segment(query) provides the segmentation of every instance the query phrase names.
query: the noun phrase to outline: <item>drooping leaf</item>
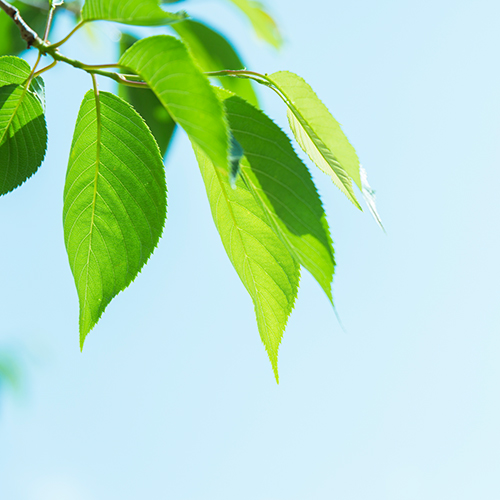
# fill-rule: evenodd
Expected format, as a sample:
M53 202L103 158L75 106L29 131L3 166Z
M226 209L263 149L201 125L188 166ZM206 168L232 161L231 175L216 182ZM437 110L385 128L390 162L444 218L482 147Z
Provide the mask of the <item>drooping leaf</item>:
M297 293L299 278L299 266L269 224L268 217L240 177L236 182L236 188L232 189L229 182L228 175L215 166L199 147L193 145L195 151L207 192L213 218L228 256L240 278L253 300L260 335L268 353L277 381L278 377L277 359L279 346L289 315L292 310Z
M208 81L189 54L184 44L176 38L169 36L156 36L137 41L120 59L120 64L141 76L146 81L172 117L187 133L192 141L199 145L219 168L227 170L228 140L228 133L222 105Z
M241 164L241 172L246 184L263 210L267 214L269 223L296 260L312 274L333 304L331 288L335 265L331 238L325 213L320 199L308 169L298 157L285 133L265 114L240 98L234 95L224 100L231 131L243 148L245 157Z
M82 21L86 22L100 20L112 21L124 24L142 26L159 26L166 25L181 21L187 17L186 13L182 12L176 13L172 13L162 10L157 0L86 0L82 10Z
M63 214L65 243L78 294L80 307L80 343L82 347L87 334L95 325L112 298L129 285L149 258L157 244L162 232L166 216L166 187L162 160L157 146L149 130L140 116L124 101L112 94L101 92L98 100L90 90L84 97L77 120L69 161L64 192L64 207Z
M347 139L340 126L311 88L302 78L292 72L280 71L267 77L275 86L283 96L288 106L288 116L291 128L300 146L317 166L330 177L337 186L357 207L361 208L354 194L351 179L361 188L358 157L354 149Z
M13 56L0 57L0 194L6 194L20 185L35 173L41 164L45 155L47 140L47 131L43 108L40 100L32 91L25 88L25 84L30 72L29 65L23 60Z
M180 36L190 50L192 55L203 70L207 72L227 69L236 70L242 69L245 67L240 57L230 42L221 34L206 25L202 23L190 20L184 21L171 26ZM250 80L246 79L226 77L220 79L220 83L228 90L233 92L239 95L258 107L258 100Z
M251 0L229 0L234 4L247 16L253 27L256 33L259 37L275 47L278 48L282 45L283 41L277 25L273 18L267 13L264 6L259 2Z
M125 100L130 103L143 118L153 134L159 146L162 157L164 158L173 137L176 125L175 122L153 92L148 89L140 89L123 85L119 85L119 95ZM123 32L120 41L120 53L122 54L136 42L136 38Z

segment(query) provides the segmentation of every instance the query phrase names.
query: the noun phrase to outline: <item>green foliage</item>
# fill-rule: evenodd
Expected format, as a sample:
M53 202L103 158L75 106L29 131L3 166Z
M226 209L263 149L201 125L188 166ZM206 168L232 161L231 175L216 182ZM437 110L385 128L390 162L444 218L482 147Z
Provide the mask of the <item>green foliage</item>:
M186 15L184 13L174 14L164 11L159 6L157 0L86 0L82 10L82 22L101 20L112 21L125 24L144 26L158 26L167 25L185 19Z
M152 90L146 89L142 89L121 85L119 88L119 95L125 100L130 103L135 110L142 116L153 134L159 147L162 157L164 157L172 140L176 125L174 121ZM126 33L123 33L120 40L120 53L122 54L134 44L138 39Z
M120 59L120 64L141 76L153 91L172 117L187 133L192 140L202 148L217 166L226 168L228 152L228 135L222 106L211 86L190 55L186 47L176 38L169 36L156 36L137 41Z
M65 243L80 302L80 343L82 347L87 334L94 326L113 297L131 283L150 256L159 241L166 217L166 188L162 160L152 135L140 116L125 102L112 94L104 92L96 95L90 90L84 97L77 120L65 182L63 218Z
M235 70L243 69L245 66L233 46L224 36L202 23L190 20L172 25L172 27L180 36L183 41L188 47L203 71L208 72L230 69ZM250 80L246 79L232 78L221 78L220 81L224 88L237 94L244 98L258 107L258 100Z
M245 156L241 169L244 181L267 217L268 223L284 244L294 259L312 274L332 302L331 284L334 272L333 250L328 225L321 201L308 171L293 149L288 138L276 124L261 111L236 96L232 96L224 100L225 107L232 132L242 146Z
M15 56L0 57L0 195L20 185L40 167L47 144L44 83L39 75L61 61L91 74L94 88L85 95L76 122L64 190L63 220L65 244L80 304L80 346L113 298L133 281L159 242L166 218L166 188L163 161L178 125L187 133L198 161L216 227L229 258L253 302L259 331L278 381L278 349L297 295L301 267L310 272L333 305L332 284L335 269L334 252L326 215L309 170L296 153L287 135L259 108L254 82L276 91L287 104L290 127L298 143L316 165L325 172L358 208L352 182L360 188L369 208L379 223L374 196L355 152L333 116L302 77L283 71L267 76L248 70L234 46L223 34L198 21L186 19L186 13L169 13L155 0L86 0L81 13L81 22L61 41L51 44L33 35L31 43L54 62L41 70L28 64ZM175 36L160 35L138 39L126 32L122 33L119 62L93 66L65 57L59 49L83 24L96 20L107 20L134 26L167 26ZM260 3L249 0L231 0L249 19L259 36L277 48L283 43L276 24ZM0 11L1 51L18 52L21 48L12 35L18 27ZM98 91L96 77L109 77L120 84L119 96ZM38 22L48 11L32 6L23 8L39 31L45 28ZM55 6L49 4L48 31ZM4 0L0 0L0 8L9 12ZM74 3L57 7L74 10ZM223 88L213 87L210 78Z
M220 171L203 151L195 145L194 147L207 192L213 218L228 256L252 299L254 304L259 332L272 364L276 379L278 380L277 359L279 345L289 316L292 310L297 293L299 278L299 267L269 223L268 216L241 177L236 182L236 188L232 190L227 174Z
M262 39L277 48L281 46L283 41L277 25L273 18L266 12L263 5L259 2L251 0L229 0L235 5L247 16L253 27L257 35Z
M36 172L44 159L47 143L47 131L42 103L38 95L27 88L31 71L27 63L23 60L16 57L5 56L0 58L0 194L5 194L22 184L27 179ZM44 87L39 81L36 86L37 91Z
M321 170L331 177L335 184L359 209L360 207L353 192L351 178L361 188L359 169L359 162L356 152L345 136L338 123L333 117L308 84L300 77L290 72L282 71L273 74L268 77L282 95L288 106L288 116L290 125L297 141L301 147Z

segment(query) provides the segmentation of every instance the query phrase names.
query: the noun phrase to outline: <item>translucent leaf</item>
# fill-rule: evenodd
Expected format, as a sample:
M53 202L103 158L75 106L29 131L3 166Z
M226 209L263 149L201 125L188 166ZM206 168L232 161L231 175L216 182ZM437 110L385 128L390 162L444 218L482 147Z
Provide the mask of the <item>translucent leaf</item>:
M141 115L150 129L158 144L162 157L164 158L173 137L176 124L167 111L155 95L153 91L146 89L140 89L123 85L119 85L119 95L133 106L136 111ZM120 50L122 54L136 42L136 38L123 32L120 41Z
M267 215L244 183L241 177L237 180L235 189L231 188L228 177L215 166L199 147L193 145L203 178L215 223L226 251L235 269L253 301L260 335L268 353L277 381L278 377L277 359L278 350L288 317L292 310L297 293L299 278L299 267L281 240L269 224Z
M176 38L169 36L156 36L137 41L120 59L120 64L141 76L146 81L172 117L187 133L192 141L199 145L216 165L227 171L228 159L228 134L222 105L208 81L189 54L184 44Z
M236 181L241 172L241 161L244 155L244 152L242 147L233 134L230 131L230 148L228 157L230 169L230 183L233 188L237 187L236 186Z
M82 19L84 22L100 20L112 21L125 24L143 26L159 26L166 25L180 21L188 17L184 12L176 13L167 12L161 9L157 0L86 0L82 10Z
M184 21L171 26L180 36L190 50L192 55L203 70L207 72L228 69L235 70L244 69L244 65L235 49L229 41L222 35L216 31L202 23L190 20ZM250 80L239 78L226 77L220 78L220 82L226 89L235 93L257 106L258 100Z
M0 57L0 194L6 194L20 185L37 171L44 158L47 144L47 131L43 108L40 99L33 93L25 88L25 83L30 73L29 65L23 60L13 56Z
M300 146L317 166L330 177L337 186L357 207L361 208L354 194L351 179L361 188L358 157L354 149L347 139L340 126L311 88L302 78L291 72L282 71L268 76L269 81L273 83L283 96L289 108L288 115L291 128Z
M161 235L166 216L166 187L162 160L157 146L149 130L142 119L126 102L111 94L102 92L98 101L90 90L84 97L78 116L72 144L65 184L63 216L65 243L78 294L80 307L80 344L82 348L87 334L94 326L113 297L130 284L151 255Z
M246 159L242 161L241 172L244 181L267 216L270 224L295 259L313 275L333 304L331 288L335 265L331 238L328 225L322 203L307 168L296 154L286 134L265 114L237 96L233 96L223 100L231 130L243 148Z
M272 17L266 12L264 6L259 2L251 0L229 0L234 4L248 17L257 35L268 43L277 48L281 46L283 41L276 23Z
M382 221L378 213L376 206L376 200L375 191L373 190L368 182L366 170L360 164L360 169L362 188L362 193L366 203L372 215L381 228L381 229L385 231Z

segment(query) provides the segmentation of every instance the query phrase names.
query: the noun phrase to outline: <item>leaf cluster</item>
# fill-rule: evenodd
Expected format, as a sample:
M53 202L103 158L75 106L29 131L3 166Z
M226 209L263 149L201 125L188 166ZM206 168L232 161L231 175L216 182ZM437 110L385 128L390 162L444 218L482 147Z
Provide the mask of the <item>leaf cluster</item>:
M56 3L34 6L20 4L20 12L39 34L33 44L41 55L51 56L53 63L39 71L40 56L33 68L17 56L0 56L0 194L6 194L26 181L41 166L47 146L43 73L62 61L88 73L91 89L84 95L76 122L65 181L63 219L65 244L78 295L80 309L79 326L81 347L111 300L134 280L159 243L167 214L167 192L164 164L175 129L181 128L191 141L206 189L213 218L225 250L254 305L258 329L278 381L278 347L297 296L301 268L312 274L333 306L332 284L335 268L334 252L326 215L309 170L282 129L260 109L254 85L258 84L278 94L286 105L290 128L299 146L316 166L323 171L357 208L361 208L353 187L358 186L376 215L373 196L357 156L339 125L306 81L291 72L283 71L268 75L248 71L233 44L224 35L182 11L176 12L154 0L86 0L81 10L73 4L68 4L75 13L75 28L62 40L53 44L48 40ZM170 31L138 40L123 27L119 61L105 65L90 66L64 56L59 49L83 24L104 20L125 25L164 27ZM246 15L260 37L277 48L282 40L276 24L260 4L249 0L231 0ZM9 34L1 39L0 53L14 54L20 51L19 37L14 37L15 24L5 15L0 14L0 24ZM117 95L99 91L97 77L109 77L120 83Z

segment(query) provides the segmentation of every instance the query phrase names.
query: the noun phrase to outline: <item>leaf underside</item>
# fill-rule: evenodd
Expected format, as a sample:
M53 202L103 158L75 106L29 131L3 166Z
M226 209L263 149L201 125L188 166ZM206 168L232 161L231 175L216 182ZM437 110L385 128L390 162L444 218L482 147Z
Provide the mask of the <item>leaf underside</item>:
M207 156L197 145L193 145L205 185L213 218L228 256L240 278L250 295L254 304L259 332L271 362L276 379L278 381L278 369L277 364L278 350L289 315L292 310L297 293L299 278L299 266L270 225L266 214L241 177L237 179L235 190L231 187L228 176L214 165Z
M25 90L25 83L30 73L30 67L25 61L13 56L0 57L0 194L6 194L20 185L37 171L44 158L47 144L47 131L42 101L32 90L40 90L44 86L40 77L29 90Z
M220 168L226 170L228 162L228 133L222 105L208 81L189 54L184 44L176 38L169 36L156 36L137 41L120 59L120 64L141 76L150 87L175 121L186 131L190 139L203 149L212 161Z
M166 187L162 160L157 146L149 130L140 116L124 101L112 94L102 92L97 102L93 92L89 91L84 97L77 120L66 177L63 215L65 242L71 269L74 277L80 303L80 344L82 348L87 334L94 326L113 297L129 285L149 258L157 244L162 232L166 216Z
M352 180L361 189L358 157L354 149L347 139L340 126L308 84L299 76L287 71L281 71L268 76L269 79L284 97L289 108L288 115L290 126L298 143L316 165L331 178L334 183L357 207L361 208L354 194Z
M331 238L325 212L309 171L296 154L286 134L265 114L237 96L232 96L224 100L231 131L242 146L245 156L241 166L242 175L255 199L267 216L270 225L282 241L296 261L308 270L324 290L329 299L333 303L331 288L335 265Z
M174 14L161 9L157 0L86 0L82 9L82 21L86 22L90 21L103 20L112 21L124 24L143 26L161 26L181 21L187 17L184 12Z

